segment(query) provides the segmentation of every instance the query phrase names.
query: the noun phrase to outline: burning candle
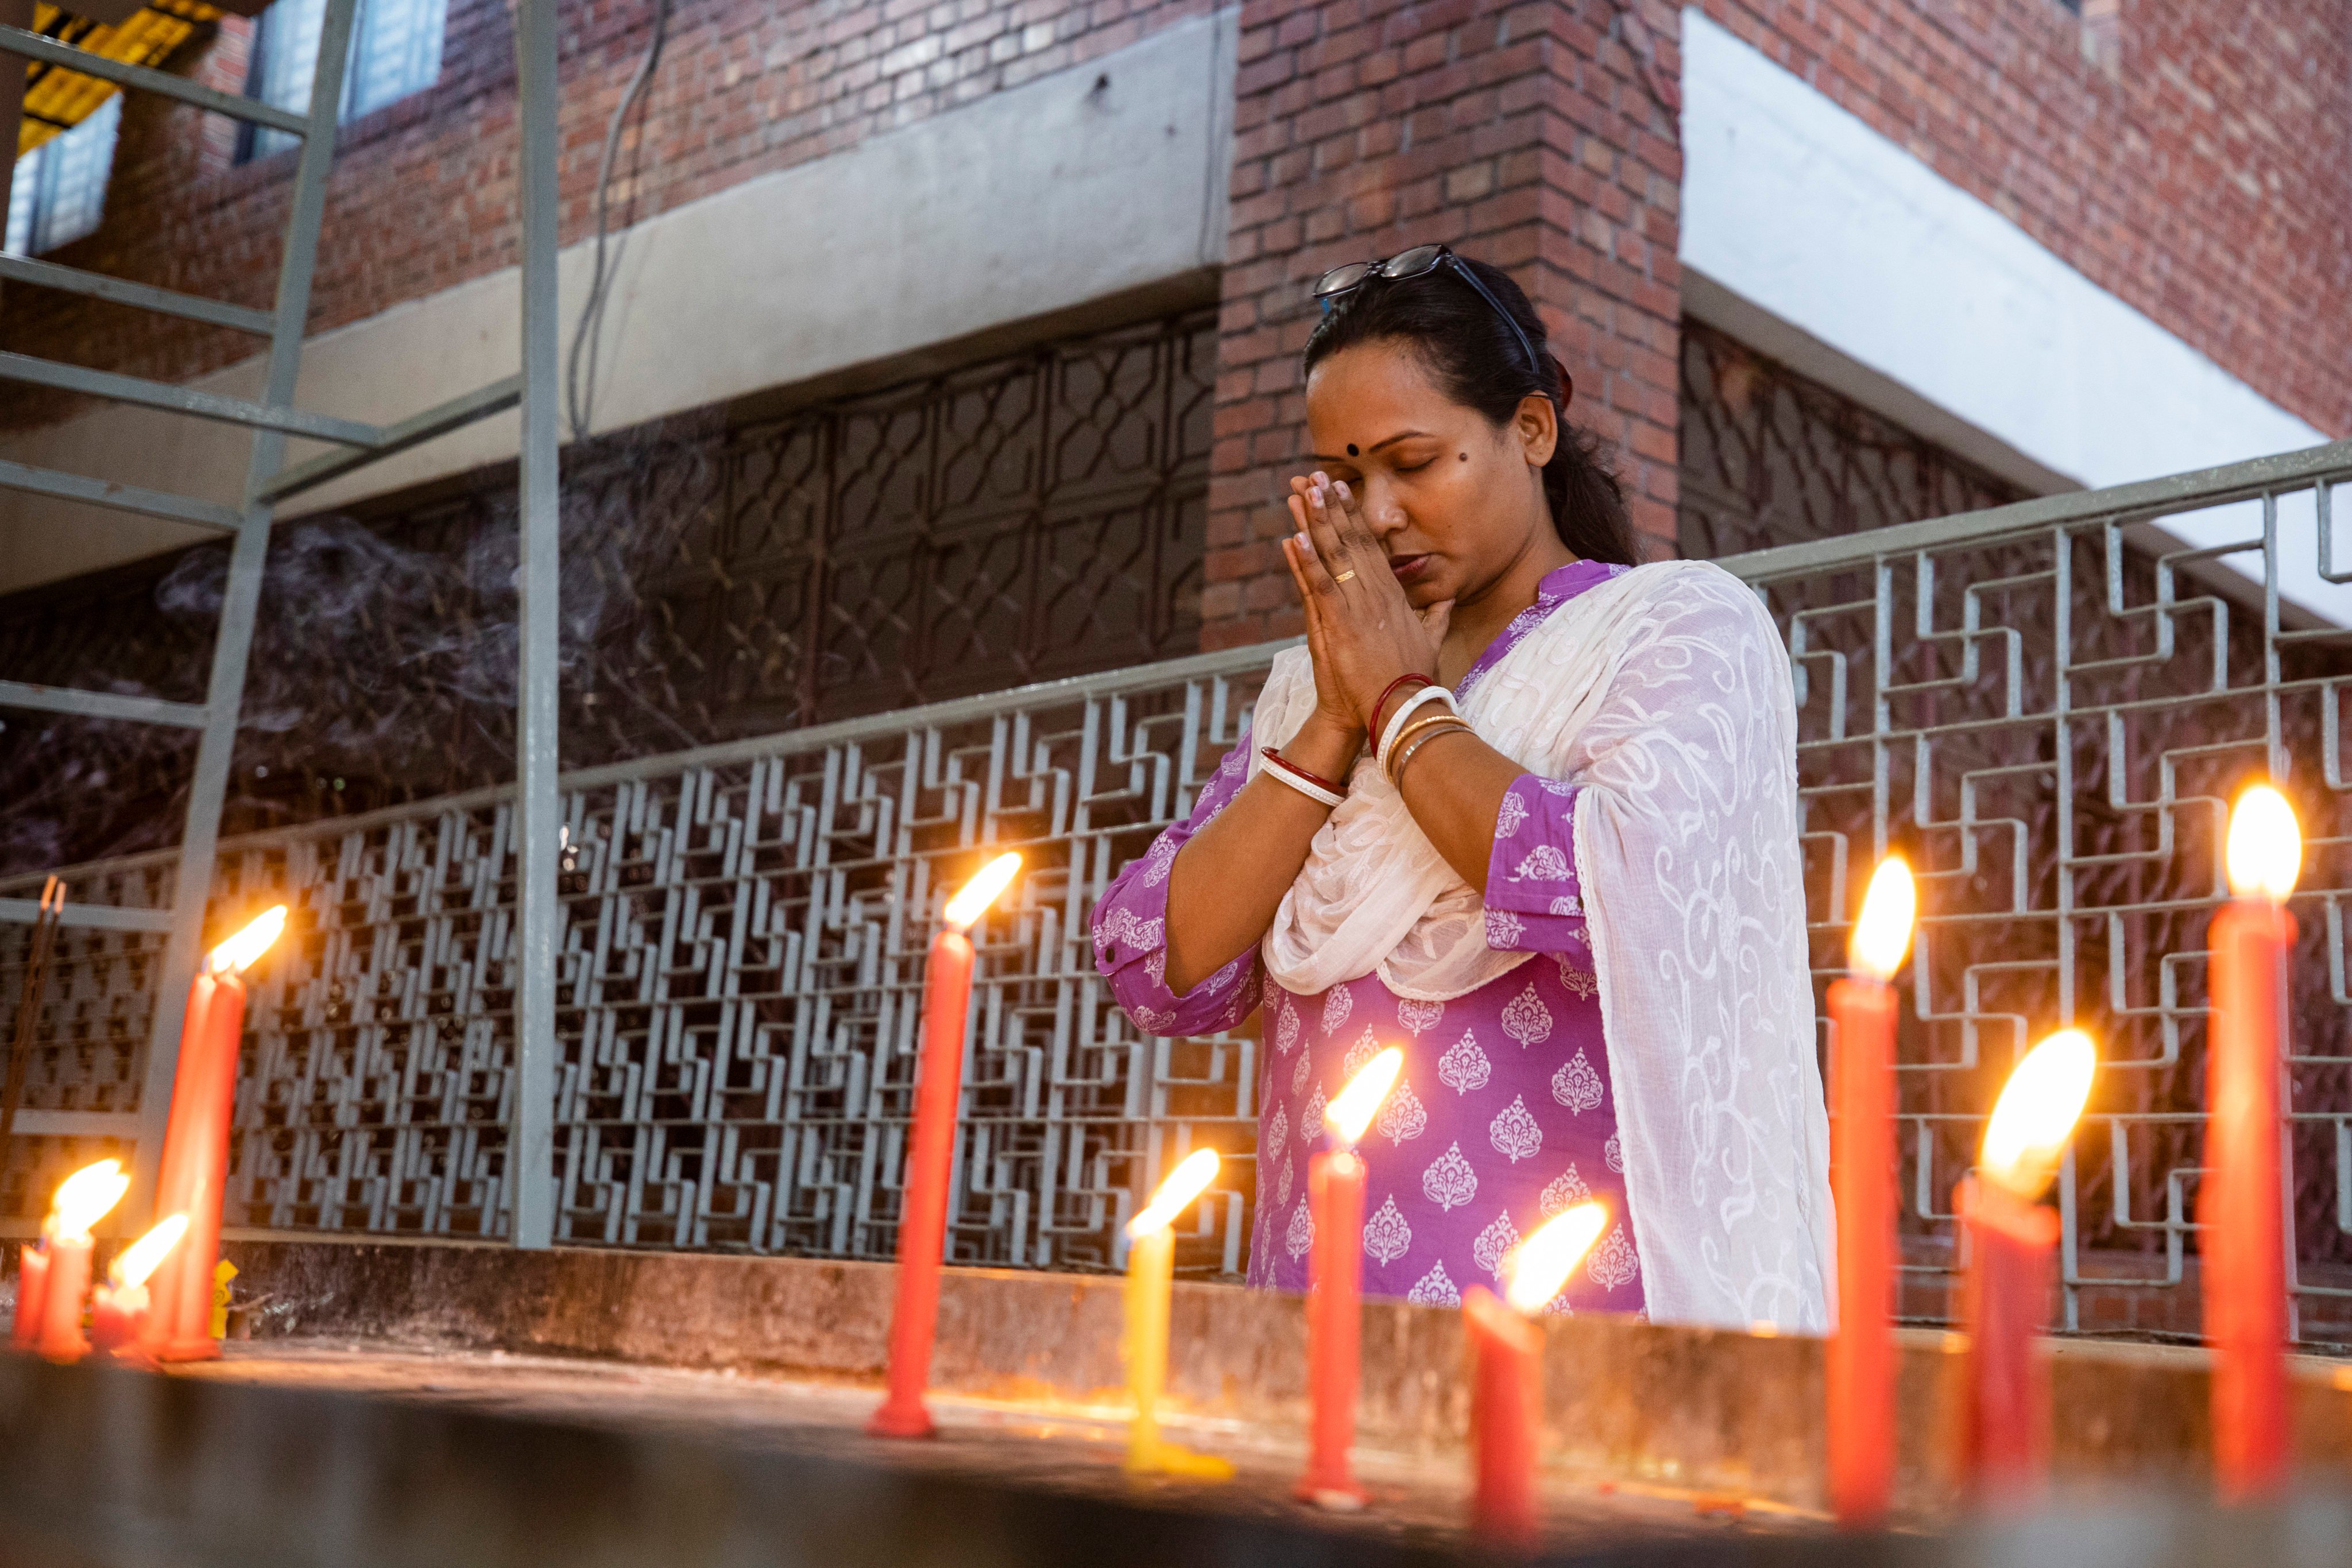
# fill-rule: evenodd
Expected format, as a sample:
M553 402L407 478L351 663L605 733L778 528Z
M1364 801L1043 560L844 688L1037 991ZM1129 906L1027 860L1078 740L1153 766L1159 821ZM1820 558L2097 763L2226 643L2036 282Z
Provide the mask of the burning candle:
M1226 1479L1234 1473L1231 1463L1161 1440L1157 1408L1165 1385L1173 1260L1173 1220L1192 1205L1217 1174L1221 1158L1213 1149L1200 1149L1181 1162L1128 1227L1129 1252L1125 1293L1125 1336L1122 1347L1135 1412L1131 1421L1126 1469L1131 1473L1164 1473L1203 1479Z
M914 1118L905 1171L898 1241L898 1277L888 1352L887 1395L866 1427L874 1435L902 1437L931 1437L937 1429L925 1404L945 1245L949 1188L974 952L968 930L1009 885L1022 865L1020 855L1009 852L991 862L950 899L943 914L943 925L929 952Z
M211 1276L217 1255L228 1155L228 1135L247 995L243 975L276 941L287 922L287 906L278 904L214 949L191 987L175 1071L173 1097L161 1159L155 1210L188 1218L183 1244L170 1250L148 1284L151 1301L141 1339L142 1352L159 1361L184 1361L217 1357L220 1346L210 1332Z
M171 1215L122 1251L109 1268L108 1282L93 1291L90 1342L94 1349L121 1356L138 1354L131 1348L143 1329L151 1301L145 1281L182 1239L189 1225L186 1215Z
M1608 1207L1597 1200L1576 1205L1542 1225L1504 1257L1505 1294L1500 1301L1482 1285L1463 1293L1464 1322L1473 1356L1471 1419L1474 1453L1473 1528L1481 1537L1501 1546L1531 1544L1538 1531L1534 1480L1541 1402L1541 1355L1544 1335L1536 1317L1550 1304L1606 1228Z
M2029 1500L2039 1490L2046 1465L2049 1416L2047 1380L2032 1346L2045 1309L2060 1226L2056 1213L2038 1201L2055 1173L2088 1093L2096 1065L2096 1051L2087 1034L2070 1029L2055 1032L2032 1049L2011 1073L1989 1121L1977 1173L1961 1183L1955 1198L1970 1249L1962 1305L1969 1346L1960 1448L1963 1479L1979 1500L2004 1505Z
M1309 1203L1313 1228L1307 1309L1311 1412L1309 1463L1297 1489L1298 1496L1322 1506L1342 1510L1360 1508L1368 1498L1352 1476L1351 1453L1359 1371L1361 1238L1366 1176L1364 1164L1352 1151L1402 1072L1402 1051L1392 1046L1381 1051L1351 1078L1325 1109L1326 1124L1334 1147L1315 1154L1308 1167Z
M47 1264L36 1349L45 1358L64 1362L79 1360L90 1348L81 1330L83 1299L89 1288L93 1245L90 1228L118 1203L131 1183L117 1159L108 1158L81 1168L59 1183L44 1230Z
M2273 787L2258 784L2241 796L2231 814L2226 846L2227 872L2235 898L2211 922L2208 1153L2200 1198L2202 1281L2207 1334L2214 1348L2211 1415L2217 1479L2224 1501L2243 1503L2282 1490L2291 1468L2290 1410L2284 1359L2287 1324L2280 1077L2288 1037L2287 968L2296 925L2284 906L2300 873L2301 833L2292 807Z
M1839 1321L1826 1351L1827 1444L1832 1506L1842 1525L1869 1527L1885 1518L1894 1475L1895 1357L1892 1331L1896 1251L1894 1048L1898 998L1890 980L1905 960L1916 919L1916 889L1908 867L1900 857L1888 857L1875 869L1849 946L1849 976L1831 985L1827 998L1835 1030L1832 1176L1836 1218Z

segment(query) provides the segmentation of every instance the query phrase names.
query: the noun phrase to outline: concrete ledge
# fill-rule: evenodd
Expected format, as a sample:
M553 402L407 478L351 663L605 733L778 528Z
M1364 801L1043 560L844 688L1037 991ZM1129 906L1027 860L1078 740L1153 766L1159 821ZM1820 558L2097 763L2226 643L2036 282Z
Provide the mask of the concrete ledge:
M228 1247L255 1334L331 1336L748 1372L858 1385L880 1383L895 1270L887 1265L675 1253L245 1241ZM1811 1510L1823 1505L1821 1341L1667 1327L1591 1315L1555 1323L1546 1355L1547 1461L1563 1475L1615 1477ZM944 1283L933 1385L944 1391L1044 1406L1099 1407L1120 1404L1119 1281L1103 1277L951 1269ZM2193 1498L2208 1485L2208 1358L2194 1349L2053 1341L2054 1464L2062 1486L2152 1485ZM1301 1300L1214 1284L1179 1284L1171 1319L1171 1397L1194 1414L1246 1422L1280 1439L1304 1440L1305 1329ZM1391 1455L1455 1458L1463 1448L1468 1406L1457 1313L1383 1303L1365 1310L1360 1442ZM1948 1438L1958 1360L1943 1333L1904 1333L1899 1505L1912 1516L1939 1516L1952 1505ZM2333 1483L2352 1465L2352 1368L2298 1362L2295 1418L2305 1469Z

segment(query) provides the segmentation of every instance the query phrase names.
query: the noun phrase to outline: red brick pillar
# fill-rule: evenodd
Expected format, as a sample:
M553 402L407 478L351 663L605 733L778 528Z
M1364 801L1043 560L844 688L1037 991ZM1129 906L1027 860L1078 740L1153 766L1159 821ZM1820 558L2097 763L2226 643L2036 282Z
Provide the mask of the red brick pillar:
M1316 317L1307 289L1325 268L1435 241L1507 269L1536 302L1578 389L1571 417L1613 441L1638 527L1654 554L1671 553L1676 491L1677 210L1681 162L1670 99L1678 87L1675 11L1659 0L1442 0L1402 6L1390 0L1246 0L1239 46L1231 235L1223 279L1202 637L1208 649L1289 635L1302 629L1277 543L1289 526L1279 499L1305 441L1299 354Z

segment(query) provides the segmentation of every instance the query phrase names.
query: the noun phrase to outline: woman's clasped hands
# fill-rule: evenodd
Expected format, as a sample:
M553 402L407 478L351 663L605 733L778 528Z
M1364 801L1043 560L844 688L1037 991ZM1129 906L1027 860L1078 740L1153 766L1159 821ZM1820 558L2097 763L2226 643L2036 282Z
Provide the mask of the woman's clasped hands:
M1284 542L1285 556L1304 604L1317 695L1316 721L1361 739L1372 724L1374 707L1401 678L1413 676L1437 681L1440 653L1454 605L1450 599L1416 610L1392 570L1386 550L1367 520L1360 497L1348 484L1320 472L1293 479L1288 506L1298 532Z

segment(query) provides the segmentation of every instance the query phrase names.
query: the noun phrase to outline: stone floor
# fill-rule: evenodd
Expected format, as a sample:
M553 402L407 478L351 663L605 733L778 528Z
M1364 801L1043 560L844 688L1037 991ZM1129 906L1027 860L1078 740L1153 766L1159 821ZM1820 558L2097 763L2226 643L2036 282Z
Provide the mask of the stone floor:
M540 1422L572 1424L962 1476L983 1482L1223 1513L1444 1550L1461 1546L1468 1482L1458 1463L1359 1451L1359 1470L1374 1500L1362 1513L1336 1513L1297 1502L1289 1494L1303 1457L1294 1446L1266 1441L1239 1422L1177 1417L1167 1427L1171 1439L1233 1459L1239 1473L1228 1483L1135 1479L1122 1471L1126 1427L1121 1411L948 1396L931 1401L940 1437L920 1443L869 1438L861 1427L877 1402L870 1388L567 1359L321 1340L230 1342L224 1360L173 1368L168 1375L189 1380L340 1393ZM1585 1478L1549 1477L1546 1547L1570 1555L1632 1546L1822 1535L1829 1527L1820 1516L1767 1501Z

